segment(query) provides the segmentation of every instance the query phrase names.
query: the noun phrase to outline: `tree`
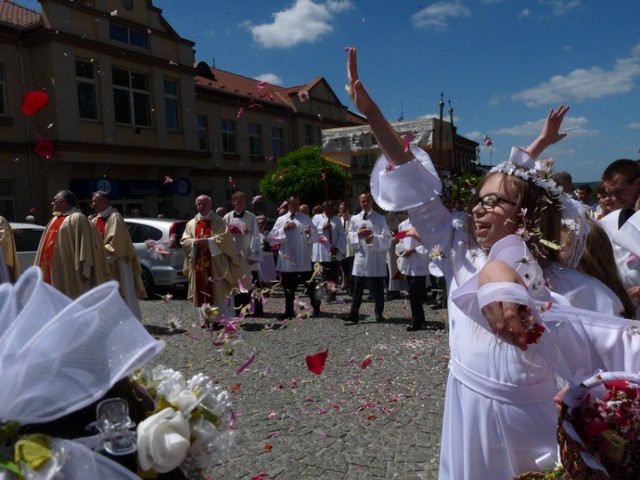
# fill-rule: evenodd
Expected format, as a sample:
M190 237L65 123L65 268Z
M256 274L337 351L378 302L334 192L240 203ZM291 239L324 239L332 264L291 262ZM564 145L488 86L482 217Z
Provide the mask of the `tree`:
M321 148L317 146L305 146L284 156L277 160L277 169L268 173L261 181L259 186L260 192L263 196L275 202L283 201L293 195L298 195L302 202L310 205L321 204L325 199L325 181L323 177L325 162L323 158ZM326 179L329 199L337 200L343 197L347 175L343 168L331 162L326 161Z

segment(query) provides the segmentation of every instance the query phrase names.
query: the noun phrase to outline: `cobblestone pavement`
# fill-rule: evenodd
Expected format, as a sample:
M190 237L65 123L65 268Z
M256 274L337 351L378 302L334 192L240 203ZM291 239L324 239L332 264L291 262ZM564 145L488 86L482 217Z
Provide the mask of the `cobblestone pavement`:
M408 299L388 301L385 307L385 323L374 322L372 301L363 302L359 324L344 323L339 316L348 312L350 297L339 295L336 303L322 305L322 316L280 322L275 317L284 311L283 298L275 293L266 305L264 318L245 318L239 341L229 356L212 344L216 333L199 328L197 310L178 294L169 304L159 299L141 302L145 325L156 336L164 340L167 346L156 361L183 371L187 377L199 372L209 375L230 391L237 418L235 429L236 446L231 456L208 473L211 479L249 479L266 473L269 479L436 479L437 475L441 423L448 361L447 334L440 319L446 311L424 307L431 330L408 333L405 328L410 316ZM328 355L324 372L318 376L309 372L304 357L326 350ZM237 376L236 369L255 352L255 361ZM362 360L371 355L371 363L363 370ZM171 326L178 318L178 328Z

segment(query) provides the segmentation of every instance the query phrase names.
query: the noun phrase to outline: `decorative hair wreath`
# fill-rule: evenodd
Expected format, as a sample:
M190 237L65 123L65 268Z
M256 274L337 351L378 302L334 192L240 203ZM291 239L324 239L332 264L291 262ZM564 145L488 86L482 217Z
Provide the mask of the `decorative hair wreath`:
M542 188L561 203L562 226L570 231L575 235L575 239L572 243L566 261L568 267L575 268L584 251L586 238L590 230L586 220L586 214L580 203L569 197L551 177L553 162L553 158L539 159L533 159L525 149L513 146L509 159L493 167L489 173L499 172L515 176Z
M566 196L561 188L550 177L554 160L550 158L542 159L533 159L525 149L518 147L513 147L509 159L493 167L489 173L499 172L518 177L546 190L552 195L562 200L562 196Z

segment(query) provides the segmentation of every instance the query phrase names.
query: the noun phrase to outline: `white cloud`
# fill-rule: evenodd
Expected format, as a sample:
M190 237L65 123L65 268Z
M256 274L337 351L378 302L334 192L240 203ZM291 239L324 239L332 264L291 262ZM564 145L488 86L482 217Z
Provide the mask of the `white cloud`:
M461 4L458 0L451 2L441 2L435 3L419 11L412 16L412 22L415 27L436 30L446 30L448 27L448 22L452 19L463 17L470 17L471 13L470 9Z
M531 15L531 11L527 8L526 8L522 10L517 16L518 19L529 17Z
M581 5L581 0L540 0L540 3L544 5L549 5L555 15L563 15L568 12L577 8Z
M533 138L539 134L546 119L545 118L534 121L527 122L523 124L490 131L492 135L521 136ZM579 136L582 137L592 137L598 135L600 132L596 130L591 130L587 128L589 121L584 117L565 117L563 123L561 131L566 133L573 137Z
M303 43L314 43L324 36L332 32L335 14L345 11L353 7L351 0L329 0L324 3L317 3L311 0L295 0L294 4L289 9L280 11L273 14L273 22L254 26L251 22L246 22L242 25L251 32L254 41L264 48L290 48Z
M640 122L632 122L627 125L626 128L631 129L640 129Z
M255 77L255 79L259 81L263 81L267 82L272 85L276 85L281 86L283 85L283 81L280 77L275 74L271 73L265 73Z
M612 70L605 70L599 67L592 67L588 69L575 69L567 75L557 75L535 87L514 94L510 97L514 100L523 101L528 107L536 107L551 104L555 104L575 100L579 101L591 99L596 99L618 94L627 93L634 89L635 85L634 79L640 76L640 45L636 45L633 50L632 56L624 59L617 59Z

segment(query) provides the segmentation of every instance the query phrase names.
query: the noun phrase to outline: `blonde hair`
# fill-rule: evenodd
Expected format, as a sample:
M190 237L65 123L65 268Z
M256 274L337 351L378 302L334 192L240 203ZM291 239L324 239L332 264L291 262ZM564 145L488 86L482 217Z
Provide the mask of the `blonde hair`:
M606 285L616 294L623 304L622 316L631 319L635 318L635 306L632 300L623 284L616 266L612 244L605 230L596 222L589 218L587 220L590 231L587 237L584 253L579 261L576 269L593 277L599 280Z

